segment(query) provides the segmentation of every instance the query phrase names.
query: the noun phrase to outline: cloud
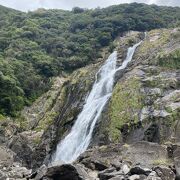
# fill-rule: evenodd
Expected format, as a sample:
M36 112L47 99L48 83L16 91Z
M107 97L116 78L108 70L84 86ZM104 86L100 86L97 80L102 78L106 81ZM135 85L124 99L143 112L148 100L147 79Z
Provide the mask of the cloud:
M128 3L135 2L151 4L165 5L174 6L180 6L180 0L97 0L89 0L87 1L83 0L0 0L0 4L5 6L20 10L25 11L38 9L36 8L44 8L51 9L49 8L63 9L67 9L69 10L76 6L82 7L85 8L89 8L104 7L115 4Z

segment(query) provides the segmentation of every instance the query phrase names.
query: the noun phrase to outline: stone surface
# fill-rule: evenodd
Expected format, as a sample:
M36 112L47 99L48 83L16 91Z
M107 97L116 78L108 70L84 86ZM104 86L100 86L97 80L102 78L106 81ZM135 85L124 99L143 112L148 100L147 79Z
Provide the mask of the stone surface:
M124 174L128 174L130 171L130 167L129 169L128 165L124 164L121 169L121 170L123 173Z
M39 172L38 173L35 178L36 180L45 179L53 179L70 180L68 179L75 180L79 180L90 179L89 175L87 173L82 167L81 165L74 165L66 164L68 165L51 166L47 168L45 174L43 169L43 177L41 177L41 171Z
M14 153L10 150L4 146L0 146L0 169L4 167L6 167L6 168L12 165L14 160L13 155L14 157Z
M157 174L162 180L175 180L175 175L173 171L171 169L164 166L157 166L159 167L155 167L154 170Z
M174 159L176 172L176 176L177 180L180 180L180 156L178 157L177 157Z
M133 175L129 177L129 180L140 180L140 176L138 175Z

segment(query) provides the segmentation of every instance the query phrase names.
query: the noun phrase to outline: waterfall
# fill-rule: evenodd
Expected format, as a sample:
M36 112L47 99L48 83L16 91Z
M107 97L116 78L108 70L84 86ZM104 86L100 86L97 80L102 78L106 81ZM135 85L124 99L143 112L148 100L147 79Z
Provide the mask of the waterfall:
M117 58L117 51L114 51L109 57L104 64L99 70L96 75L96 80L88 97L82 110L77 119L70 132L57 146L56 153L54 154L53 161L59 161L63 163L70 163L76 160L80 154L84 152L88 147L90 143L94 128L98 119L100 116L107 102L111 96L113 90L115 73L121 70L126 68L128 63L131 61L136 48L142 43L140 42L129 48L128 47L127 57L119 68L116 64Z

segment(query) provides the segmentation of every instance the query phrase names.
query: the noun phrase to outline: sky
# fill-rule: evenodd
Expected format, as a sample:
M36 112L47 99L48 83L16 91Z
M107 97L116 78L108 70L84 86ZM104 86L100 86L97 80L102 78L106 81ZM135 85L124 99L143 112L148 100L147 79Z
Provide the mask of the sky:
M164 5L173 6L180 6L180 0L0 0L0 4L4 6L13 8L18 10L25 11L30 11L35 10L39 8L44 8L49 9L53 8L54 9L63 9L70 10L74 7L79 6L77 7L88 8L105 7L116 4L127 3L136 2L150 4Z

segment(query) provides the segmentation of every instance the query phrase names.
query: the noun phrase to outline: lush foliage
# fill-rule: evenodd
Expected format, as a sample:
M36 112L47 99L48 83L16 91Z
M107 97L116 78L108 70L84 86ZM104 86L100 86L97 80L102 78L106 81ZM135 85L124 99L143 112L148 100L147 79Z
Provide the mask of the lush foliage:
M143 4L132 3L134 4L128 4L113 6L103 9L87 10L76 7L71 11L38 9L37 11L24 13L0 6L0 114L15 115L25 105L27 105L37 98L41 94L47 90L50 84L50 78L58 75L65 71L71 71L96 60L100 55L101 49L105 46L111 45L112 40L126 31L133 30L145 31L156 28L178 26L180 18L180 8L150 6Z
M170 54L162 56L163 57L160 57L158 62L160 66L171 69L180 69L180 50L178 49L179 50L175 50L175 51L170 53Z

